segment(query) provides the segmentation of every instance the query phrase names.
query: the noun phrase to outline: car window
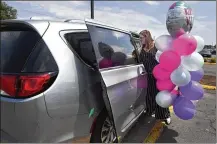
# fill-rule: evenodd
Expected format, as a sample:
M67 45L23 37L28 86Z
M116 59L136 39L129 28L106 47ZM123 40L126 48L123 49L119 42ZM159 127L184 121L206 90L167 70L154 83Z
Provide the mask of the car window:
M23 67L25 64L27 59L37 43L41 38L39 34L33 30L21 29L7 28L9 29L1 29L1 48L0 46L1 54L1 68L0 66L1 72L10 73L18 73L22 71Z
M131 38L129 34L113 30L98 27L94 26L88 25L88 29L90 33L92 41L95 51L97 59L98 65L100 69L120 66L124 66L128 65L137 64L137 62L132 52L136 49L131 41Z
M28 72L28 73L32 72L36 73L35 72L39 73L44 72L54 72L58 71L58 67L56 62L48 47L43 39L41 39L37 44L29 57L23 70L23 72Z
M77 53L82 60L89 65L92 66L96 63L96 59L92 44L89 33L87 32L75 32L73 33L68 33L64 35L64 36L66 40L70 46L70 48L73 48Z

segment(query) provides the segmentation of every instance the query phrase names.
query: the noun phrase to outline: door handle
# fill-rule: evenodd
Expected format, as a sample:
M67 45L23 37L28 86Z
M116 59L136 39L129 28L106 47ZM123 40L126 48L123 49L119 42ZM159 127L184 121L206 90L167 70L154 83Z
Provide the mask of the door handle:
M139 74L141 75L145 75L147 73L143 71Z

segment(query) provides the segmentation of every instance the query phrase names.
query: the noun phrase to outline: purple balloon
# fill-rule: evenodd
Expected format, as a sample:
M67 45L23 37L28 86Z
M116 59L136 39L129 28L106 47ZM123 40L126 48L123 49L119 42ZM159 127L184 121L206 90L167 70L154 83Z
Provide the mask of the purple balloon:
M204 94L204 90L201 84L195 81L190 81L187 85L179 87L179 89L182 95L188 99L191 100L198 100L202 98L203 98Z
M178 96L176 100L174 101L173 108L174 112L178 118L179 117L180 119L187 120L192 119L194 116L196 112L196 108L194 104L189 100L187 99L183 96Z
M204 71L202 67L201 69L200 69L196 71L190 71L191 76L191 80L194 81L199 81L203 78L204 74Z

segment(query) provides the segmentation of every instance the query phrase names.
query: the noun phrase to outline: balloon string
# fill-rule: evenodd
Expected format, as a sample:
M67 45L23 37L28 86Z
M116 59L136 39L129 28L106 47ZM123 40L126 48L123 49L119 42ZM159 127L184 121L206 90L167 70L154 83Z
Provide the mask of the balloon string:
M179 86L177 92L178 90L178 96L182 95L180 93L180 89Z

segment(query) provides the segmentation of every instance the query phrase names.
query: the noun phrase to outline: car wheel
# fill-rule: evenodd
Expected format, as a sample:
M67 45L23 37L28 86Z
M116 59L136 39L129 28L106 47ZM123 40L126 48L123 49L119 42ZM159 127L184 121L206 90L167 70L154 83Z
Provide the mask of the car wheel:
M116 132L113 124L110 119L106 110L103 110L98 117L96 121L96 126L92 133L90 142L93 143L117 143L118 141L116 134Z

